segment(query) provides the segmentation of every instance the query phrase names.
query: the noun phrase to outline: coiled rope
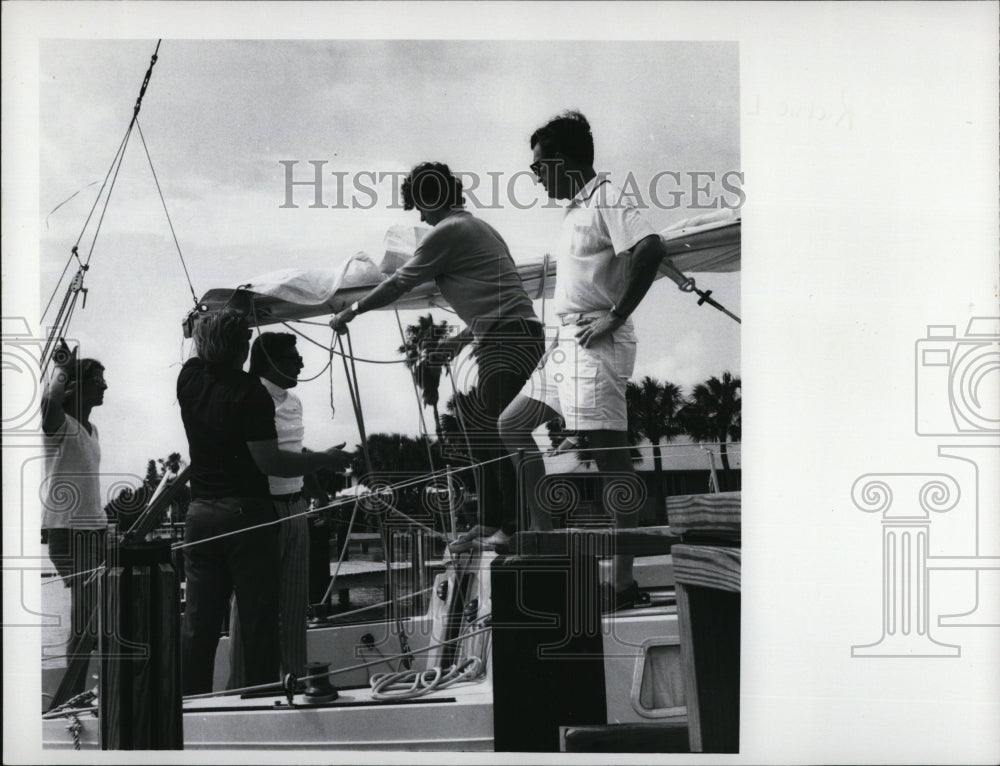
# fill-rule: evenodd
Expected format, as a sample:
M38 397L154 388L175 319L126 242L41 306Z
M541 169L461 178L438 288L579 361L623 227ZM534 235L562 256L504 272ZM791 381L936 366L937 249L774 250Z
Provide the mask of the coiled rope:
M433 691L440 690L464 681L472 680L480 675L483 669L482 660L478 657L470 657L457 664L453 664L446 670L436 666L423 671L409 670L391 673L374 674L370 680L373 700L396 700L411 699L423 696Z

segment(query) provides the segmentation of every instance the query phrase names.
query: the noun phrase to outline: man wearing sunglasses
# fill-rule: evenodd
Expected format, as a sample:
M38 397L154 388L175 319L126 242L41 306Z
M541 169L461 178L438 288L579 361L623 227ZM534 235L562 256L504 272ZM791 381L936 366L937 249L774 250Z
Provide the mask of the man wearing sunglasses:
M525 455L523 470L533 529L551 528L551 522L536 504L534 486L544 473L535 442L517 438L526 428L507 429L507 422L548 422L561 414L572 436L559 451L587 446L602 473L634 473L627 442L626 384L634 369L637 339L630 317L654 281L666 253L660 237L629 198L603 174L594 170L594 144L590 126L584 115L573 111L558 115L533 133L529 142L534 156L530 167L550 199L568 200L556 252L557 266L554 305L561 327L559 345L546 361L546 384L533 386L535 391L544 391L544 402L526 388L502 415L500 425L508 451ZM618 555L615 560L614 594L605 593L605 605L608 610L632 606L641 596L632 575L632 557ZM693 289L694 282L670 266L667 274L684 290ZM616 522L619 527L634 527L637 522L637 513L617 513Z

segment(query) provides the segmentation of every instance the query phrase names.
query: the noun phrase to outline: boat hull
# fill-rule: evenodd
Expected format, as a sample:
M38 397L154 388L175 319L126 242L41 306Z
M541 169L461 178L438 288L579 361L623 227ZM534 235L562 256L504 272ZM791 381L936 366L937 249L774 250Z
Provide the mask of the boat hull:
M489 751L494 749L493 670L488 631L481 634L471 654L482 657L485 672L477 679L430 692L413 700L376 700L368 684L369 674L396 670L395 664L377 661L400 651L395 622L379 622L317 628L309 631L310 656L325 658L333 669L377 663L332 677L339 690L339 698L326 704L310 705L301 693L290 701L279 695L244 698L238 695L186 700L183 709L184 749L253 750ZM679 633L676 608L667 597L660 605L637 608L601 617L607 723L686 722L683 687L680 681ZM451 570L437 577L435 592L449 594L446 599L437 596L426 616L404 620L410 648L417 652L445 638L440 632L455 593L455 572ZM65 717L44 721L43 735L46 748L73 748ZM80 748L99 748L97 716L88 712L78 715ZM466 584L482 597L480 611L485 613L489 603L489 559L470 575L477 580ZM424 668L446 663L439 649L417 655L415 667ZM469 614L468 619L481 620L483 614ZM436 587L450 578L451 588ZM659 583L664 594L672 583ZM470 626L464 617L460 628Z

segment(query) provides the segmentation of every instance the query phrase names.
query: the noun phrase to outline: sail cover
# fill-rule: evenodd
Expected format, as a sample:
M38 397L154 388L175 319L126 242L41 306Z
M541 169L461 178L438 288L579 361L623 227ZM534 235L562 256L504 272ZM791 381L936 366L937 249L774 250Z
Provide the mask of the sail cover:
M429 229L421 226L392 226L385 236L382 259L378 264L365 252L357 253L330 269L286 269L265 274L228 287L208 290L200 301L200 311L209 311L230 305L247 310L258 325L333 314L363 297L411 256ZM668 252L667 260L684 273L739 271L741 250L741 221L736 211L725 210L681 221L659 232ZM518 270L525 288L531 298L553 297L557 262L553 257L546 255L518 261ZM432 281L415 288L387 308L423 309L447 305Z

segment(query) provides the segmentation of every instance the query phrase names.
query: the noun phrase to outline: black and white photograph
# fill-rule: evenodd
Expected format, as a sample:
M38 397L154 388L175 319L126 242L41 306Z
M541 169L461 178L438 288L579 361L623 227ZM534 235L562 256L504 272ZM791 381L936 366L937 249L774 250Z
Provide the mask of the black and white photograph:
M992 763L1000 756L1000 542L995 490L1000 479L1000 307L998 299L998 117L996 3L230 3L8 3L4 4L3 350L5 762L117 762L122 750L146 762L559 762L573 758L642 763Z

